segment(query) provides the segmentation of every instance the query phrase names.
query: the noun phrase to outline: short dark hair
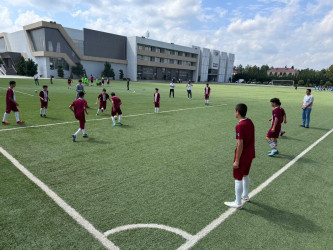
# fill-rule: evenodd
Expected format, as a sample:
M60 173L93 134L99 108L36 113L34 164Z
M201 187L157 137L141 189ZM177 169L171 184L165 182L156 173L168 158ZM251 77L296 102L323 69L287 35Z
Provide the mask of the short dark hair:
M16 84L16 82L14 81L10 81L9 84L10 85Z
M106 93L106 89L104 87L102 91L105 91Z
M115 92L111 92L111 96L115 96Z
M273 98L269 101L278 105L281 105L281 103L279 99L280 98Z
M160 89L156 88L154 89L158 91Z
M307 89L310 93L311 93L311 89Z
M48 85L43 85L43 88L48 88Z
M208 86L209 86L209 83L205 84Z
M241 103L239 104L237 104L235 108L235 111L238 112L239 112L239 114L243 117L245 117L247 113L247 106L245 104Z
M79 97L82 97L86 94L82 91L81 91L78 93Z
M82 80L81 79L78 81L82 83Z

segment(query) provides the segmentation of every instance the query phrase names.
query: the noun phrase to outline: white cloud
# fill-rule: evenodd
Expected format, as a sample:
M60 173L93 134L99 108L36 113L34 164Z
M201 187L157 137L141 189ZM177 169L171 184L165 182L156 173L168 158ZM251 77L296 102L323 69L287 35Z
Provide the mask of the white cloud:
M12 26L13 24L10 18L10 16L9 9L6 7L0 6L0 33L3 32L7 32L12 31Z

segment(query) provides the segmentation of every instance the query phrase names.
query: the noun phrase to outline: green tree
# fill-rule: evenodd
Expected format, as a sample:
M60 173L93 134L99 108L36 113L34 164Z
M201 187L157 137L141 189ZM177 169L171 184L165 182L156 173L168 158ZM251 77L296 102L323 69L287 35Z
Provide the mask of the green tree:
M58 77L63 78L64 76L64 71L62 66L60 65L59 65L57 70L58 76Z
M73 73L71 71L70 76L70 78L73 79Z
M83 67L83 65L79 62L74 66L72 66L71 71L71 73L75 75L80 78L81 77L85 74L86 71L85 70Z
M113 68L111 68L110 71L110 76L114 81L115 79L115 74Z
M36 64L33 60L29 58L26 62L26 75L29 76L34 76L37 72L38 74L37 70L38 64Z
M104 75L106 77L115 77L113 76L112 75L112 71L111 64L109 62L105 62L104 65L104 70L102 71L102 75ZM114 72L113 73L114 75Z
M304 86L304 80L299 80L298 83L298 85L303 86Z
M4 64L2 58L0 58L0 64Z
M120 69L119 72L119 79L123 80L124 76L124 73L122 69Z
M22 76L26 75L26 63L24 57L21 56L17 64L16 65L16 70L18 75L22 75Z

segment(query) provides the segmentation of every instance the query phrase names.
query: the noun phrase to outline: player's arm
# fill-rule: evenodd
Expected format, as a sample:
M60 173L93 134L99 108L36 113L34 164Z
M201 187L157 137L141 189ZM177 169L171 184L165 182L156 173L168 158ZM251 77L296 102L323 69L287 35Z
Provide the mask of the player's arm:
M276 117L274 121L274 123L272 128L272 132L274 132L277 124L278 122L278 117Z
M287 120L286 113L283 118L285 125L287 122Z
M237 142L236 151L236 155L235 160L233 164L234 169L235 168L239 168L239 163L243 150L243 139L238 139Z
M73 112L74 112L73 105L72 103L69 107L69 109Z
M14 103L16 106L20 106L19 105L12 97L9 97L10 102Z
M98 104L99 96L96 101L96 104Z

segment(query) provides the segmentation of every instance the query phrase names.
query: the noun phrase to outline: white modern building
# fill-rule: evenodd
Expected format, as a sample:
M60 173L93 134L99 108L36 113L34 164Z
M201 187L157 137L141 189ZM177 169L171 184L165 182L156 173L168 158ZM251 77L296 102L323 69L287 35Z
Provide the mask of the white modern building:
M231 76L234 62L234 55L195 46L189 47L158 41L144 37L129 37L87 29L80 30L65 27L54 22L41 21L23 27L23 30L11 33L0 33L0 58L3 63L0 69L0 74L16 74L15 66L18 59L22 56L26 59L30 58L38 64L38 74L44 77L57 76L58 65L63 67L66 77L70 76L71 68L78 63L82 64L88 76L100 77L106 61L110 63L115 73L115 78L119 80L119 70L123 71L125 77L133 81L150 80L169 81L173 79L177 81L186 81L191 80L205 82L228 82Z

